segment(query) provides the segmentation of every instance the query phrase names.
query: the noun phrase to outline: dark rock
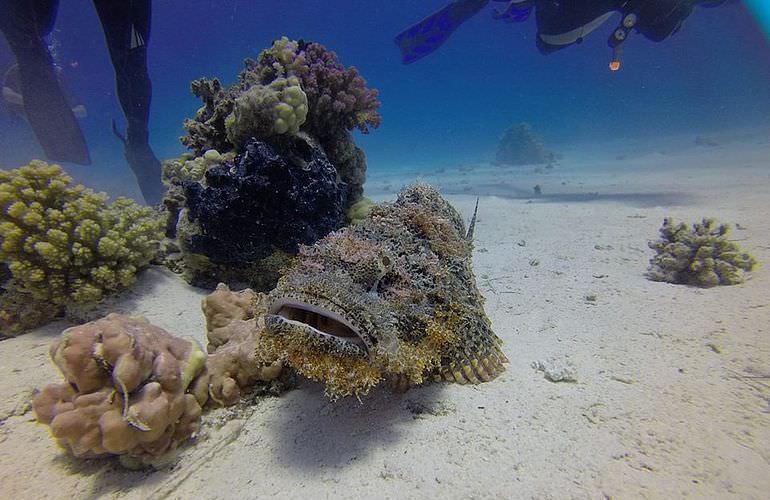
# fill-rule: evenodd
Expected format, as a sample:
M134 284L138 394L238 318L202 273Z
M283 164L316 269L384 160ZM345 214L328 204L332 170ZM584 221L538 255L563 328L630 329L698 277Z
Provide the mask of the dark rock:
M340 180L334 165L329 162L321 148L305 135L283 137L280 142L273 145L254 139L248 141L243 152L233 161L212 167L205 173L205 182L186 181L183 185L188 223L195 231L185 231L183 245L186 251L205 256L212 264L230 267L243 265L251 266L277 252L296 253L300 244L311 244L344 225L348 186Z

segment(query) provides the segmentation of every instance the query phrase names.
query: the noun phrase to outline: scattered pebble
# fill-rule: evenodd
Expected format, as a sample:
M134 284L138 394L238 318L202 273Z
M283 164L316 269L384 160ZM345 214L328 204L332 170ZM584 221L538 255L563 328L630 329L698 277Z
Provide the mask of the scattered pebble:
M710 342L705 345L708 347L714 352L718 354L722 353L723 349L721 345L714 343Z
M634 381L633 379L626 377L618 376L614 375L609 378L612 380L617 381L621 383L629 385L633 383Z
M546 379L552 382L577 382L577 372L576 368L570 360L561 360L554 358L547 358L549 359L537 361L532 363L532 367L538 371L542 371Z

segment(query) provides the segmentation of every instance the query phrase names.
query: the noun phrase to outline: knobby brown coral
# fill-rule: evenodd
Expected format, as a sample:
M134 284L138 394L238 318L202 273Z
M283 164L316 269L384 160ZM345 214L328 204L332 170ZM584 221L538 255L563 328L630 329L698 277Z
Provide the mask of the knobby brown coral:
M280 361L265 357L259 347L259 343L264 327L264 294L257 294L250 289L232 293L226 285L220 283L215 291L202 300L202 309L206 317L209 355L206 366L209 379L208 384L208 395L216 403L226 406L237 402L245 390L259 382L269 382L277 379L283 366Z
M206 320L206 326L209 343L207 349L210 354L218 347L227 342L227 338L217 336L216 331L228 325L235 320L248 320L254 318L256 307L260 300L261 295L248 288L238 292L232 292L226 284L222 283L217 285L216 290L202 299L201 307Z
M196 343L176 337L146 321L117 314L111 314L102 319L65 330L60 338L50 348L51 357L65 378L65 383L47 385L34 399L33 407L39 422L49 425L53 435L61 446L76 457L92 457L106 455L116 455L144 463L154 461L192 436L199 429L201 408L207 397L205 380L197 380L203 372L206 356Z

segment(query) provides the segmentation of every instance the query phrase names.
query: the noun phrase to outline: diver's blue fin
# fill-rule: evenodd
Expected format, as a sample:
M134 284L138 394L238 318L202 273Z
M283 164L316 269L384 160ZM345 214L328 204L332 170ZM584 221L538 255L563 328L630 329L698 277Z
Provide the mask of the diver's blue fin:
M396 36L394 40L401 50L402 64L408 64L414 62L431 53L441 46L461 24L476 14L488 4L489 0L457 0L407 29Z

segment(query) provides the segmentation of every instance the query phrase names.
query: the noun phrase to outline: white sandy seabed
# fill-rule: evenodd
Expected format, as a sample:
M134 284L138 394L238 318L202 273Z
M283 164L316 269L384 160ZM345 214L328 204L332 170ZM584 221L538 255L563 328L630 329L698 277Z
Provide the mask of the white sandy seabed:
M503 168L486 165L454 165L423 175L423 180L438 184L462 213L470 215L476 195L481 195L473 265L487 311L511 361L506 372L495 381L478 386L428 385L397 396L378 389L359 402L354 398L330 403L318 384L303 380L297 390L247 406L208 411L200 435L181 451L175 465L163 471L125 471L112 460L73 461L57 448L44 425L36 424L28 403L33 390L60 377L46 355L50 341L67 325L61 321L0 344L0 496L4 498L435 498L756 498L768 498L770 476L770 140L749 136L719 145L694 145L657 151L606 153L571 161L569 155L552 169ZM667 215L693 222L707 215L740 226L730 235L762 263L745 284L704 290L649 281L643 276L652 252L647 246ZM203 340L204 330L199 304L205 292L189 287L164 269L152 268L113 306L121 312L139 314L174 333ZM367 187L377 199L390 197L408 177L372 175ZM550 382L537 365L577 378L574 382ZM541 197L531 195L536 184L541 186Z

